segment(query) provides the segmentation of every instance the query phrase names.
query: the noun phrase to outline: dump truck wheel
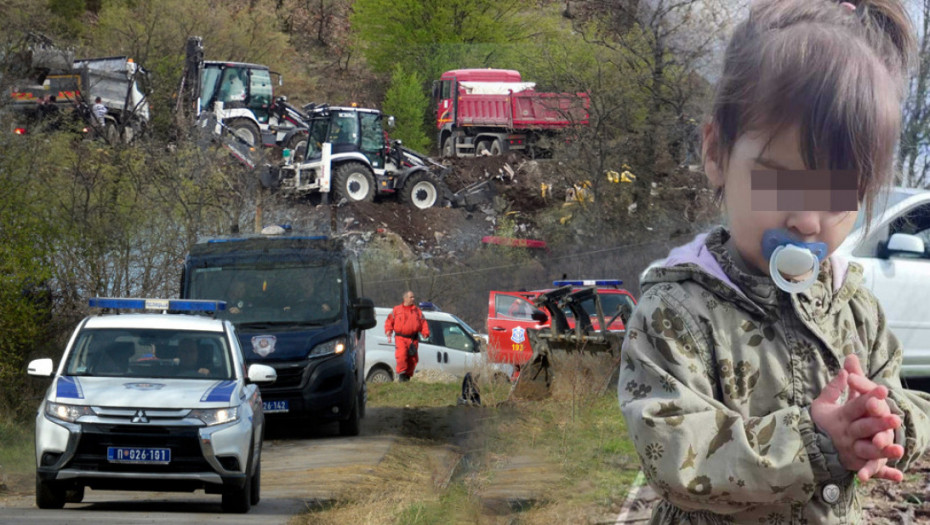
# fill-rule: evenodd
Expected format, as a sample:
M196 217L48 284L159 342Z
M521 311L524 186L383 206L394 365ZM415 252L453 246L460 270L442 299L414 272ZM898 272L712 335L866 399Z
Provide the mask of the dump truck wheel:
M400 197L403 202L417 209L425 209L440 205L443 199L447 197L447 192L444 184L431 174L426 172L419 172L411 176L406 182L400 193Z
M478 142L475 148L475 156L488 156L493 155L486 140Z
M442 145L442 156L448 158L452 158L456 157L455 150L455 143L451 135L445 138Z
M496 139L491 143L490 150L490 155L495 156L500 156L503 152L503 148L502 143L500 139Z
M231 133L243 141L251 147L257 147L261 146L261 136L260 131L255 124L245 119L232 120L228 125Z
M338 196L345 198L350 202L373 201L375 193L375 183L374 178L369 169L362 164L357 162L348 162L338 167L335 172L335 190Z

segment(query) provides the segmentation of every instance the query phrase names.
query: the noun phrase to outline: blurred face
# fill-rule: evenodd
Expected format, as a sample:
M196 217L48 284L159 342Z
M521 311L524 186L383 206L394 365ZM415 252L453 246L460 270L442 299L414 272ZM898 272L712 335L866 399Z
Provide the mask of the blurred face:
M410 306L414 304L415 300L415 296L412 292L408 292L404 294L403 301L404 306Z
M762 254L761 243L763 233L770 229L784 229L802 242L825 242L830 254L845 240L854 225L858 212L831 210L829 205L815 204L803 211L805 205L788 205L768 206L760 205L758 190L753 190L753 172L791 171L795 175L806 169L800 147L800 129L795 125L772 137L767 133L748 132L737 140L725 169L721 169L720 163L709 155L715 142L715 131L713 125L704 127L704 149L705 171L712 186L725 188L724 200L731 234L736 248L746 263L767 275L770 266ZM810 171L810 178L821 177L823 172ZM779 185L778 199L787 195ZM858 202L851 206L858 209Z

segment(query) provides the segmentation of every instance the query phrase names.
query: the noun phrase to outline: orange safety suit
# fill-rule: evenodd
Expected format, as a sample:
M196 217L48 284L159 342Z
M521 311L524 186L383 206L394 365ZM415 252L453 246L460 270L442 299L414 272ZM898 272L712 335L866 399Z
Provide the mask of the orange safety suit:
M397 374L412 377L418 361L417 348L420 334L425 338L429 338L429 328L421 310L416 305L406 306L402 304L394 307L392 311L388 316L385 323L385 333L390 338L393 332L395 336L395 353Z

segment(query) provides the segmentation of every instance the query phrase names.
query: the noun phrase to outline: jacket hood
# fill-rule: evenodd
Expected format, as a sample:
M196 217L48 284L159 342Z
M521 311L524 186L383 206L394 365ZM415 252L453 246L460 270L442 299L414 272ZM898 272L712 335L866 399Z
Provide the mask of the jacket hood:
M738 285L734 276L730 275L721 265L710 247L722 248L722 244L730 236L723 227L719 227L712 231L699 234L686 244L672 249L667 257L652 264L643 277L640 287L644 293L651 287L664 282L680 282L690 280L698 282L725 300L740 304L744 308L765 315L765 299L781 292L769 278L755 278L765 282L762 290L753 289L749 293ZM823 264L829 264L832 276L831 295L836 299L847 301L852 294L839 294L840 290L845 286L858 286L861 282L861 272L849 273L849 262L841 256L833 254Z

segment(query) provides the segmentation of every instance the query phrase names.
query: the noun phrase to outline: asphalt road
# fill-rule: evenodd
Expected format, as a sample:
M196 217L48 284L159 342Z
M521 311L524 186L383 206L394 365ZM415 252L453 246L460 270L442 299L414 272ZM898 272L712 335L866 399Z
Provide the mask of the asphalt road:
M193 493L167 493L100 491L86 490L84 501L79 504L67 504L62 510L40 510L34 506L34 495L27 490L0 499L0 524L73 524L147 523L194 524L221 523L225 525L284 524L294 515L311 506L325 505L352 489L353 482L372 470L383 458L399 434L402 418L399 410L388 408L374 408L368 410L360 436L351 438L337 437L335 424L313 430L307 435L293 424L272 421L267 429L262 461L262 500L247 514L222 514L219 496L198 491Z

